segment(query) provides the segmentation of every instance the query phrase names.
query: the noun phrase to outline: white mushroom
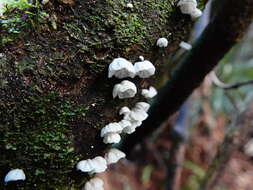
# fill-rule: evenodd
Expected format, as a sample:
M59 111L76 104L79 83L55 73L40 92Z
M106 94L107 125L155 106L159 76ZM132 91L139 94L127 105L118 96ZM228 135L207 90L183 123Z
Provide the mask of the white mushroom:
M183 41L179 44L180 47L186 50L191 50L192 46L192 45Z
M141 122L145 120L148 116L148 115L143 109L133 108L131 112L123 118L131 122L132 121L139 121Z
M146 112L147 112L150 107L150 104L149 104L145 102L138 102L135 104L135 108L142 109Z
M134 97L137 92L137 88L136 88L135 84L127 80L125 80L120 83L115 85L113 89L113 98L117 97L118 95L119 99L131 98Z
M109 150L105 155L105 160L106 160L108 165L111 164L116 163L121 159L126 157L125 153L115 148L113 148Z
M180 0L177 5L177 7L178 5L180 9L183 14L191 14L197 7L197 1L195 0Z
M100 173L105 171L107 167L106 162L106 161L103 157L99 156L96 157L92 159L83 160L78 162L77 167L76 165L77 170L79 170L83 172L96 173Z
M102 128L100 136L103 137L108 133L121 133L122 129L121 125L117 124L119 123L114 122L112 123L111 123Z
M136 129L136 127L132 126L127 126L129 127L125 127L123 130L123 133L130 134L134 133Z
M122 119L120 122L117 123L121 126L122 130L124 130L124 128L129 127L133 126L132 125L130 121Z
M94 166L91 159L86 159L88 160L82 160L78 162L76 166L77 170L79 170L83 172L92 172L94 170Z
M143 56L139 56L140 61L144 61L144 57Z
M110 78L114 76L117 78L121 79L124 78L129 77L133 78L135 75L135 71L132 63L129 61L123 58L115 58L109 66L108 75L109 79Z
M93 160L92 158L92 162L94 169L92 173L100 173L104 172L107 168L107 164L105 159L103 157L99 156L95 157Z
M130 2L126 4L126 7L132 9L134 7L132 3L130 3Z
M137 76L138 75L141 78L147 78L155 74L155 68L153 64L149 61L145 60L146 61L137 62L134 64L134 68Z
M104 190L103 186L104 184L104 182L102 181L103 180L97 177L95 177L93 178L87 182L86 183L83 190Z
M162 37L163 38L159 38L157 41L156 45L161 48L169 46L168 45L168 40L166 38Z
M6 175L4 179L4 180L6 183L10 181L12 181L25 180L26 178L24 171L21 169L12 169L14 170L10 170Z
M151 86L149 89L143 89L141 93L146 99L148 99L152 98L157 95L157 92L155 88Z
M125 106L121 108L119 112L119 115L124 115L130 112L131 110L127 107Z
M202 11L200 9L196 8L192 13L191 11L191 15L190 13L192 20L193 18L193 20L198 18L202 15Z
M119 143L121 139L120 135L117 133L109 133L105 134L105 135L103 139L103 142L106 144Z

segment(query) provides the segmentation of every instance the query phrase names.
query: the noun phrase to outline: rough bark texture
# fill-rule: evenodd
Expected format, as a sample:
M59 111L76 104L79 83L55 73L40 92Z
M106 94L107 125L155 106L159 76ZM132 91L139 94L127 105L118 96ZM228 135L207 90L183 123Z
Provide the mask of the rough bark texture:
M157 128L164 121L176 111L177 111L180 107L193 91L194 89L198 87L208 73L217 65L219 61L228 51L242 36L246 31L253 18L253 0L244 0L240 1L234 0L224 0L220 2L221 7L217 12L213 19L212 19L200 38L176 70L172 78L161 90L149 111L149 117L135 133L126 138L122 147L126 151L131 151L133 146L140 141L140 137L144 138Z
M122 105L133 105L137 100L142 100L140 96L130 100L121 101L112 99L111 93L113 85L120 81L113 79L107 79L107 67L113 58L120 56L135 62L140 55L152 61L158 69L157 76L147 80L133 79L139 88L147 87L150 83L158 85L162 75L166 57L163 55L168 55L176 50L180 41L187 38L191 28L192 22L189 16L181 14L176 6L177 0L155 0L135 1L133 10L126 8L125 1L101 0L60 0L51 1L43 7L39 6L24 10L12 9L1 18L0 85L0 163L1 189L79 189L89 176L77 172L74 167L78 160L91 158L97 155L103 155L105 148L99 136L100 129L106 124L119 119L117 112ZM21 168L26 172L27 181L4 185L2 180L7 172L14 168ZM157 39L162 36L170 39L169 47L164 49L158 49L155 45ZM199 3L201 9L204 4Z

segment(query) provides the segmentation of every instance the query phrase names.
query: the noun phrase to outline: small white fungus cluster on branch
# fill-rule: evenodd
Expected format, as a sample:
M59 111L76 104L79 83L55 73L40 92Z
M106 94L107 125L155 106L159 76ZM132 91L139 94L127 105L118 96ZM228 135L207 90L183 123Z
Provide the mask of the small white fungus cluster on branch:
M10 170L6 175L4 179L4 183L5 181L6 183L12 181L14 181L25 180L26 178L24 171L21 169L12 169L14 170Z
M187 14L191 16L192 19L195 19L201 16L202 15L202 11L201 10L197 8L197 1L195 0L180 0L177 5L180 9L183 14Z
M104 190L103 186L104 184L103 180L97 177L95 177L93 178L87 182L86 183L83 189L84 190Z
M157 95L157 90L152 86L150 86L149 89L142 89L142 90L141 94L147 99L153 98L153 97Z
M139 62L136 62L134 65L129 61L124 58L115 58L111 63L109 66L108 73L108 77L110 78L114 76L117 78L121 79L130 77L131 78L135 78L133 77L138 76L141 78L147 78L155 74L155 69L154 65L149 61L143 59L145 58L141 57L143 60Z

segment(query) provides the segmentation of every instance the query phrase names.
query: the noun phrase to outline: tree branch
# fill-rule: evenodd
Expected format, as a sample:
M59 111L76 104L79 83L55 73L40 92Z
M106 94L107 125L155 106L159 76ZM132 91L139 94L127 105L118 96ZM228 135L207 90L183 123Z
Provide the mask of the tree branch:
M200 38L194 45L191 51L188 53L174 73L171 80L167 82L163 88L159 92L154 102L149 111L149 115L148 119L144 121L142 126L138 128L136 132L126 138L122 145L123 150L128 153L131 151L135 144L148 135L160 126L161 123L179 109L179 108L190 95L194 89L198 87L208 73L217 65L219 61L246 31L253 19L253 0L224 0L220 2L222 7L210 22Z

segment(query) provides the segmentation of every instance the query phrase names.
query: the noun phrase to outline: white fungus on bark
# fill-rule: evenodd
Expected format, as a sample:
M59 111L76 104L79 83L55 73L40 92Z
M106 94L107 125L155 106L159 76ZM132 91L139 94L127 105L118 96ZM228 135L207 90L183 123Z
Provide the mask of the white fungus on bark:
M129 77L134 78L135 75L135 71L132 63L124 58L116 58L110 63L108 71L108 77L110 78L114 76L120 79Z
M147 99L153 98L153 97L157 95L157 90L152 86L150 86L149 89L142 89L141 94Z
M100 156L98 156L92 159L82 160L78 162L76 167L78 171L79 170L83 172L95 173L99 173L104 172L107 168L106 160L102 157Z
M147 112L150 107L150 104L149 104L145 102L138 102L135 104L135 108L142 109L146 112Z
M130 121L122 119L120 122L117 123L121 126L122 130L124 130L124 128L129 127L132 125Z
M117 98L121 99L130 98L134 97L137 92L137 88L136 88L135 84L127 80L125 80L120 83L115 85L113 89L113 98L119 97Z
M110 123L101 129L101 131L100 136L103 137L108 133L121 133L122 129L121 125L115 122L111 123Z
M201 10L197 8L197 1L195 0L180 0L177 5L180 9L183 14L187 14L191 16L193 20L194 19L195 19L201 16L202 15L202 11Z
M179 45L180 47L186 50L191 50L192 49L192 45L186 42L182 41L181 41Z
M155 68L153 64L149 61L145 60L146 61L137 62L134 64L134 68L137 76L139 76L141 78L147 78L155 74Z
M159 38L156 43L157 46L161 48L167 47L168 46L168 42L167 38L163 37L161 38Z
M24 171L21 169L12 169L14 170L10 170L6 175L4 179L4 183L5 181L6 183L12 181L14 181L25 180L26 178Z
M132 9L134 7L132 3L128 2L126 5L126 7Z
M105 134L105 135L103 139L103 141L106 145L107 144L119 143L121 139L120 135L117 133L109 133Z
M202 15L202 11L200 9L196 8L190 15L193 20L198 18Z
M87 182L86 183L83 189L84 190L104 190L103 186L104 184L103 180L97 177L95 177L93 178Z
M139 60L142 61L144 61L144 57L143 56L139 56Z
M124 115L130 112L131 110L127 107L125 106L121 108L119 112L119 115Z
M126 154L123 152L115 148L113 148L109 150L105 155L105 160L106 160L108 165L111 164L117 163L119 160L126 157Z
M177 5L177 7L178 5L180 9L183 14L191 14L197 7L197 1L195 0L180 0Z

